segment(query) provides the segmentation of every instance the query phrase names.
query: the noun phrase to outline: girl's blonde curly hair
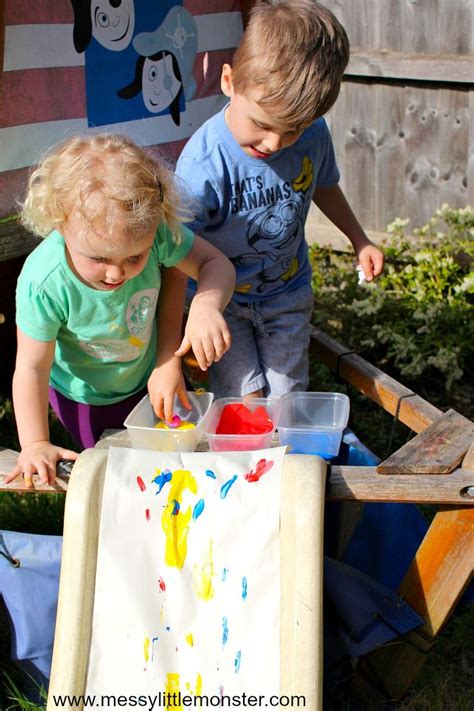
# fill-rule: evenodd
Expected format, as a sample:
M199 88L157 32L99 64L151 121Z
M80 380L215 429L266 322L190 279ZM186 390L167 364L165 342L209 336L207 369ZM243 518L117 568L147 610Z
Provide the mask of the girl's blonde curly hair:
M55 229L60 229L72 213L80 217L86 228L91 229L112 240L116 235L118 229L132 238L139 238L156 224L164 223L170 228L175 242L179 243L181 236L181 223L185 220L172 173L161 159L156 159L125 136L113 134L98 134L69 138L46 154L29 179L27 194L22 207L21 221L30 230L43 237Z

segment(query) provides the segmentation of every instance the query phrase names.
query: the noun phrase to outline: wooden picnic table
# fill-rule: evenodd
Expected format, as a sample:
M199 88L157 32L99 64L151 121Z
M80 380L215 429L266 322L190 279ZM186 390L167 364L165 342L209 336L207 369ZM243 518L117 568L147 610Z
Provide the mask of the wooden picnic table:
M329 465L325 500L341 502L349 511L355 502L398 502L437 505L438 510L400 586L398 592L425 621L422 627L388 645L375 650L359 660L360 678L372 680L373 688L383 689L387 698L399 699L414 681L437 637L472 578L474 558L474 423L452 410L444 413L318 329L312 331L311 352L316 358L415 432L416 436L377 467ZM0 491L31 492L20 478L7 487L2 476L15 464L17 453L0 448ZM127 431L108 432L96 447L130 446ZM36 484L36 492L67 492L68 477L60 474L54 487ZM353 528L355 518L349 515L346 519ZM198 449L205 450L207 446L205 439ZM351 532L341 531L346 540Z

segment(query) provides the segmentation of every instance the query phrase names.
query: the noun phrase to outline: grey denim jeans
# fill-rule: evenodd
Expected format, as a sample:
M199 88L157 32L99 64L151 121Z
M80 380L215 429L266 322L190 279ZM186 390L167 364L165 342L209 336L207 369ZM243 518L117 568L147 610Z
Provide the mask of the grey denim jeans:
M223 314L232 333L232 346L219 362L212 365L209 372L210 386L216 397L243 396L262 389L265 397L277 397L291 391L305 391L308 385L308 351L310 335L310 320L313 303L311 284L298 289L277 295L266 301L247 304L230 303Z

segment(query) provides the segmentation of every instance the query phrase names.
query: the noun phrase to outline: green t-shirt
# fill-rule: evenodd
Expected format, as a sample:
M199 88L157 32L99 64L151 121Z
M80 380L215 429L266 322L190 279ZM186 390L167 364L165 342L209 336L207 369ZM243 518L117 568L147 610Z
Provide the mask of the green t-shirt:
M156 361L156 309L161 281L160 266L170 267L177 264L189 254L194 241L194 235L182 226L182 239L179 245L174 242L169 227L160 225L144 270L116 291L102 291L93 289L80 281L71 270L67 262L64 239L58 231L52 232L27 258L18 281L16 296L16 322L21 331L31 338L47 342L56 340L55 355L50 378L51 386L70 399L92 405L111 404L118 402L145 387Z

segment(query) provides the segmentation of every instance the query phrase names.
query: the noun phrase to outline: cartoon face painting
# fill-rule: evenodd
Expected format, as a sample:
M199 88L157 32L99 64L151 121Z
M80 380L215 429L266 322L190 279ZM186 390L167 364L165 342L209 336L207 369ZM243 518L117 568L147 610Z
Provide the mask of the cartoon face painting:
M182 95L189 101L194 95L196 84L193 74L193 64L197 49L197 28L193 16L183 7L175 6L170 10L162 24L153 31L140 33L133 38L133 46L139 56L135 64L135 76L132 82L117 91L117 96L123 99L130 99L142 93L143 102L148 111L153 114L160 113L169 107L169 112L175 124L180 126L180 99Z
M172 55L162 51L157 59L151 58L145 58L142 73L142 88L143 100L146 107L151 113L158 113L162 111L171 104L181 89L182 83L176 75L174 64L176 64Z
M106 49L119 52L128 47L132 39L135 27L135 15L134 0L71 0L74 12L74 20L73 39L75 48L78 53L83 53L88 46L92 37Z
M132 38L135 22L133 0L94 0L91 4L92 35L102 46L113 51L120 51L126 48L129 44Z

